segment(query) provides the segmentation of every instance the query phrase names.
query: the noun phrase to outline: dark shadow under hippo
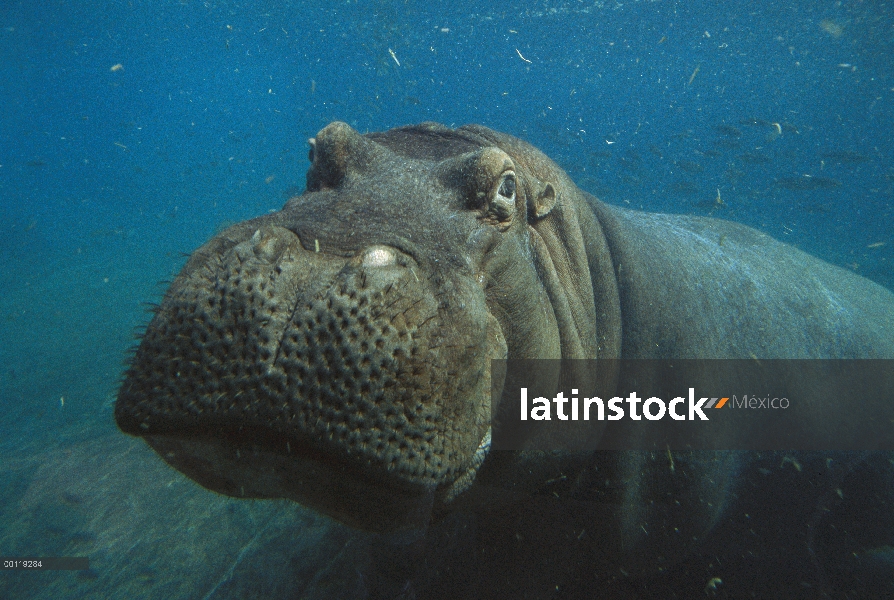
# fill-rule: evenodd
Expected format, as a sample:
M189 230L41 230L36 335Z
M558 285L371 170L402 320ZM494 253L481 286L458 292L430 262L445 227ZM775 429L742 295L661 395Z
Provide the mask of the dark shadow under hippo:
M306 192L271 214L230 227L196 251L171 286L141 341L118 396L114 415L122 431L143 437L168 463L211 490L241 498L290 498L362 530L389 533L371 547L356 589L370 597L702 597L812 597L894 592L890 546L894 541L894 477L890 454L841 452L614 452L598 449L583 456L533 452L491 452L491 359L758 359L894 359L894 293L743 226L715 219L642 213L606 205L581 190L544 154L516 138L474 125L454 130L429 123L361 136L344 123L332 123L312 139Z

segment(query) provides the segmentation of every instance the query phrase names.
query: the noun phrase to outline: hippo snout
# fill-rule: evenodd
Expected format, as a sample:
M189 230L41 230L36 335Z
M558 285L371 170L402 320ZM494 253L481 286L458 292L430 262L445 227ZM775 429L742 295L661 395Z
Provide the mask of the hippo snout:
M443 431L452 409L443 402L465 386L467 393L478 384L474 377L459 377L442 350L441 305L412 257L388 245L369 245L348 258L319 251L319 241L301 240L294 232L279 226L261 226L248 237L177 278L146 333L116 403L116 418L123 431L145 437L162 436L201 440L291 454L311 445L317 458L352 463L354 469L387 476L398 476L402 482L432 487L447 477L462 448L457 437Z

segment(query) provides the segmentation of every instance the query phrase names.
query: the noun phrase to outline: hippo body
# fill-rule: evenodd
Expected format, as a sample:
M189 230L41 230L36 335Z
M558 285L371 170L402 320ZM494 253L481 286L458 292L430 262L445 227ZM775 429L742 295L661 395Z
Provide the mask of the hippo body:
M431 123L362 136L343 123L332 123L312 139L306 192L276 212L228 228L194 253L168 291L140 344L118 396L114 415L122 431L143 437L168 463L210 489L237 497L290 498L362 530L427 532L411 544L389 544L372 554L411 560L411 567L375 566L363 583L371 597L409 590L421 597L554 597L589 597L594 585L611 597L664 597L730 593L737 597L808 597L892 581L857 554L894 541L892 466L884 453L689 452L596 452L558 456L540 452L491 452L491 359L894 358L894 293L741 225L708 218L641 213L607 205L577 188L559 167L535 148L513 137L474 125L453 130ZM871 495L873 502L854 502L850 489ZM373 575L386 570L405 587ZM859 522L874 518L873 535Z

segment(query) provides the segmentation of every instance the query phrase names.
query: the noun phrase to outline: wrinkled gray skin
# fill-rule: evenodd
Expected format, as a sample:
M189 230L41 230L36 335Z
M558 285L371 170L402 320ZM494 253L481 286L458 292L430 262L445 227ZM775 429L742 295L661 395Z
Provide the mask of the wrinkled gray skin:
M239 497L287 497L362 529L386 531L417 526L456 507L493 514L547 482L593 471L591 463L527 453L485 457L491 414L489 365L492 358L894 358L894 295L874 283L820 261L744 226L706 218L648 214L607 206L576 187L553 161L525 142L476 125L452 130L431 123L363 136L336 121L312 139L307 191L277 212L230 227L196 251L171 286L143 338L118 397L114 415L122 431L143 437L170 464L211 490ZM671 480L666 455L615 454L600 471L613 473L616 503L606 503L584 531L598 542L595 558L646 572L693 544L715 524L743 467L737 455L680 456ZM673 488L674 507L647 501L662 485Z

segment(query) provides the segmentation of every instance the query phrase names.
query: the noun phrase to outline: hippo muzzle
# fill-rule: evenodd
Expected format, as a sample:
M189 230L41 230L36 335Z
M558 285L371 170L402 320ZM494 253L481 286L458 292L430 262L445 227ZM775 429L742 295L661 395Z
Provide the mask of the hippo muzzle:
M325 508L347 522L364 522L362 507L374 503L377 494L407 498L393 518L415 514L406 505L429 504L438 486L453 479L470 442L447 427L456 411L489 419L489 409L479 401L491 394L488 368L459 373L451 365L451 354L484 351L483 343L451 351L439 350L445 342L439 304L414 260L395 248L373 244L348 259L305 249L296 233L276 225L260 227L248 238L178 280L143 339L116 405L116 418L123 431L144 437L168 462L213 490L239 496L285 496ZM486 324L469 321L468 330L486 332ZM349 508L332 508L339 498L349 499ZM466 364L487 364L469 355ZM456 398L466 398L467 406L456 405Z

